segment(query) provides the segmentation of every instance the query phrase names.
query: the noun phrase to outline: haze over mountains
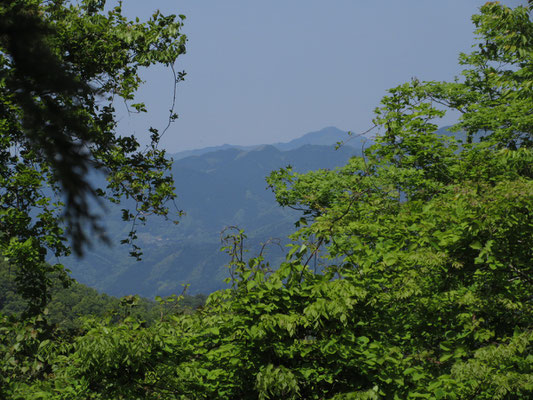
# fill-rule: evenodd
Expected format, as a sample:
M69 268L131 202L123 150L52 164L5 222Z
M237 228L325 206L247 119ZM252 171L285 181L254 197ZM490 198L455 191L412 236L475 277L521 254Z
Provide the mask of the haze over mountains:
M115 244L111 247L99 244L82 259L70 258L64 262L80 282L112 295L120 296L135 293L148 297L181 292L183 284L190 284L189 293L209 293L225 286L223 280L229 276L225 266L228 256L220 251L220 231L228 226L236 226L245 230L251 255L255 255L261 244L272 238L280 238L287 244L286 236L294 230L294 223L299 217L298 213L278 206L271 190L267 188L265 178L271 171L291 165L298 173L321 168L331 169L345 164L350 157L361 154L363 143L369 140L363 137L351 139L348 144L335 151L335 143L349 139L348 134L332 126L303 136L290 142L248 147L227 145L179 153L171 156L175 159L172 170L178 195L177 206L186 212L177 225L161 219L150 219L146 225L138 228L139 243L144 253L142 261L137 262L128 255L129 247L117 243L126 236L130 226L120 221L120 206L110 210L106 218L109 232ZM285 250L274 246L267 249L272 261L281 261Z

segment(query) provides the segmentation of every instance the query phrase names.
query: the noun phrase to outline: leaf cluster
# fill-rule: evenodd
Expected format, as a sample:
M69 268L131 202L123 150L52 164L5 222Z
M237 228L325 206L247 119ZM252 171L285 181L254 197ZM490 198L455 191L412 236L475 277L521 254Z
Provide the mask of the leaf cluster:
M132 245L132 254L139 257L142 251L134 244L136 224L151 214L167 217L170 211L168 205L176 197L172 177L168 172L171 162L157 146L162 133L153 127L150 131L151 145L142 150L136 136L118 135L115 108L116 101L122 101L141 112L147 111L143 104L133 103L135 93L142 83L139 73L140 68L159 63L170 67L174 73L174 86L183 79L184 73L175 74L173 65L177 57L185 53L186 38L181 32L184 16L165 16L156 11L147 22L131 21L123 16L120 4L104 13L105 1L84 0L80 2L24 0L8 0L0 5L0 246L3 258L20 270L18 292L34 298L32 309L34 314L43 309L49 295L47 291L49 267L44 267L46 258L68 255L72 249L80 256L93 239L107 241L101 215L104 200L119 203L121 199L132 199L134 206L123 215L133 225L126 242ZM94 185L96 175L102 184ZM169 121L175 118L173 109ZM59 264L52 269L62 269Z

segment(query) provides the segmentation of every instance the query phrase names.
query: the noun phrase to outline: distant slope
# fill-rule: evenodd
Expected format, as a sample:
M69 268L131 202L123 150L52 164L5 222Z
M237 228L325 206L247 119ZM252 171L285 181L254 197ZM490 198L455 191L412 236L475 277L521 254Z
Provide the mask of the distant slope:
M100 245L90 251L84 259L78 261L73 257L63 261L73 272L73 276L81 282L111 295L118 296L136 293L149 298L181 292L183 284L191 284L189 293L209 293L225 286L223 281L229 274L224 266L228 259L220 250L220 231L228 226L237 226L246 232L251 255L256 254L261 244L273 237L283 239L287 244L287 235L294 231L294 222L300 217L297 212L279 207L272 192L268 189L264 178L272 171L290 165L297 171L302 172L324 168L330 169L344 165L353 155L361 155L362 147L369 148L371 141L363 137L353 137L348 140L348 134L335 128L329 127L288 142L249 148L228 146L200 149L195 154L180 158L175 155L172 170L175 179L178 207L186 212L178 225L159 219L150 219L147 225L138 228L139 243L144 251L143 261L135 262L128 254L129 248L117 244L111 248ZM120 220L120 207L112 208L106 219L109 233L116 244L126 236L131 227ZM284 250L274 246L267 249L267 254L275 265L283 258ZM464 137L463 133L452 133L445 127L438 130L440 135ZM334 144L339 141L347 141L347 145L335 150Z
M256 251L262 243L272 237L285 238L293 229L299 214L278 206L271 191L267 189L265 178L271 171L290 165L299 172L322 168L332 169L345 164L350 157L360 154L360 150L346 145L335 151L334 146L308 144L307 139L297 142L292 140L285 148L290 148L301 143L300 147L284 151L273 145L260 146L250 150L231 148L208 152L175 160L172 169L176 185L178 207L187 213L177 225L157 219L150 220L146 226L139 228L139 242L144 251L142 262L136 262L128 256L128 248L118 245L111 248L99 246L91 250L83 260L68 259L65 263L79 281L109 294L118 296L135 293L148 297L181 292L181 285L191 283L190 293L208 293L224 287L223 279L229 275L224 265L227 261L226 255L220 252L220 231L226 226L235 225L245 230L248 236L250 247ZM107 218L109 231L115 242L126 236L129 227L121 222L119 209L113 209ZM333 129L328 128L321 139L315 134L308 136L308 141L337 141L338 137ZM268 251L273 260L280 261L284 251L273 247Z

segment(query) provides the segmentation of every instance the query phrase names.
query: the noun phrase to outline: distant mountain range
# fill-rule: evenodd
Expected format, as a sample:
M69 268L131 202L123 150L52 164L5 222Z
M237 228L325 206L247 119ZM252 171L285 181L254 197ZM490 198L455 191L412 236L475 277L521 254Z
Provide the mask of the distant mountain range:
M72 275L81 282L111 295L121 296L134 293L149 297L181 292L181 284L191 284L189 293L209 293L226 286L223 281L228 275L228 271L224 266L228 259L220 250L220 231L228 226L237 226L246 232L251 253L255 254L262 243L271 238L281 238L287 244L286 236L294 230L294 223L300 216L295 212L278 206L272 192L267 187L265 178L271 171L291 165L296 171L301 172L323 168L331 169L345 164L351 156L361 155L363 145L368 139L361 136L350 140L347 145L335 150L335 143L349 139L348 134L332 126L303 136L290 142L248 147L227 145L172 154L174 160L172 171L175 180L178 207L186 212L177 226L161 219L150 219L147 224L138 228L139 243L144 251L143 261L137 262L128 255L129 249L125 246L117 244L111 247L96 245L83 259L69 258L63 262L72 271ZM108 231L115 244L126 236L130 226L122 222L120 216L120 207L111 208L106 218ZM284 250L273 246L267 251L273 262L279 262L283 258Z
M311 132L288 142L283 142L268 144L282 151L294 150L305 145L316 145L331 146L344 141L347 146L356 147L363 144L370 139L366 137L356 141L346 132L334 127L328 127L319 131ZM233 149L237 149L245 151L253 150L265 145L257 145L247 146L224 144L224 145L184 151L178 153L172 154L173 160L178 160L192 156L200 156L209 153L224 150Z

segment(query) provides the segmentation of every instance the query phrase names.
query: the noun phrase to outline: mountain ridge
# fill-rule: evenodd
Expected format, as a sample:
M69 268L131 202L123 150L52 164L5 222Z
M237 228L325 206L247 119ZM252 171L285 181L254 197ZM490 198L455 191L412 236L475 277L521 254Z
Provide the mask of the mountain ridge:
M244 146L240 145L224 144L219 146L210 146L203 148L182 151L169 154L175 161L192 156L198 156L217 151L231 149L237 149L245 151L250 151L262 146L272 146L282 151L293 150L306 144L311 144L332 146L339 142L348 140L350 137L347 131L343 131L333 126L329 126L317 131L307 133L299 137L286 142L265 143L261 144ZM346 146L357 147L347 141ZM365 136L363 139L372 140Z

